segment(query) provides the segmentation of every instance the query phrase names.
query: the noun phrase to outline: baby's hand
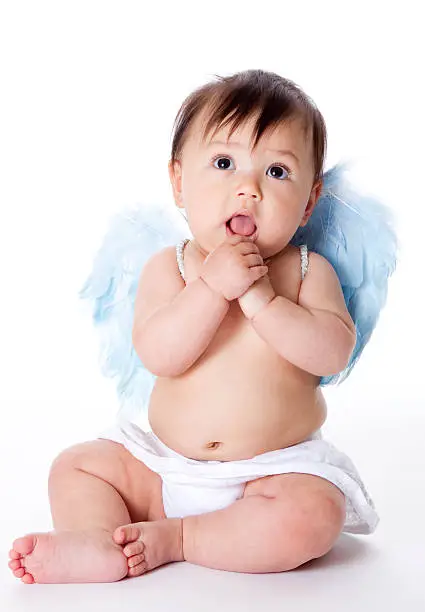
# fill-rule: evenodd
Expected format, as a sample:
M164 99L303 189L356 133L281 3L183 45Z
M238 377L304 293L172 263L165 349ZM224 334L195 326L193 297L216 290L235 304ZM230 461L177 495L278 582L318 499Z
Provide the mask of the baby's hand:
M243 295L252 284L268 272L268 267L264 265L263 259L257 246L249 237L236 235L227 237L225 241L209 254L202 265L200 277L209 285L211 289L222 295L229 301L236 299Z

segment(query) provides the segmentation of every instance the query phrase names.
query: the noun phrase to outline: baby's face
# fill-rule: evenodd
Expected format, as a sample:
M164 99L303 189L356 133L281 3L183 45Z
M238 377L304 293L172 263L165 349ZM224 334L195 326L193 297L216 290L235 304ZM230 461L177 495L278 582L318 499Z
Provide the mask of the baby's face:
M206 141L202 141L202 129L205 115L201 114L194 123L183 148L181 161L169 168L176 205L186 210L189 226L199 249L206 255L227 239L226 222L238 209L245 208L253 213L259 234L255 242L264 258L271 257L285 248L299 226L306 224L320 193L321 183L312 186L314 174L311 145L311 140L306 140L298 120L279 126L273 131L262 136L255 150L249 150L255 119L239 127L228 142L229 126L223 128L212 137L208 135Z

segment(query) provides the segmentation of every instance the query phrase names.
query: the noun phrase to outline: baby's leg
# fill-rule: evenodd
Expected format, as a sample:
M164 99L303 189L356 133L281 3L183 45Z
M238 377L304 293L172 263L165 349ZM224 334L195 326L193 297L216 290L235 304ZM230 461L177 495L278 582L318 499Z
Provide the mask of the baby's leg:
M225 509L183 518L183 554L186 561L211 568L238 572L257 573L280 572L293 569L311 560L322 556L330 550L343 528L345 517L345 499L343 493L333 484L321 478L307 474L291 473L260 478L245 489L244 497Z
M112 532L120 525L134 521L147 521L165 518L162 502L161 478L136 459L121 445L107 440L96 440L74 446L61 453L53 463L49 477L49 494L54 531L46 534L32 534L15 540L9 565L15 576L27 583L38 582L109 582L119 580L125 576L143 574L144 562L142 553L138 557L139 563L129 572L127 559L122 548L112 539Z

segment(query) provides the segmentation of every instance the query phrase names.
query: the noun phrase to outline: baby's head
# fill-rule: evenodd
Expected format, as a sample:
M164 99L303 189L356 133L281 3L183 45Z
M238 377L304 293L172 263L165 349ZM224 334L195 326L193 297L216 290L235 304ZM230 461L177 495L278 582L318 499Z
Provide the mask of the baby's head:
M178 112L175 121L169 172L176 206L185 209L190 229L200 250L207 255L227 238L226 221L241 208L252 213L257 229L255 242L264 258L271 257L285 248L300 225L304 226L310 217L321 190L326 146L326 128L324 119L312 100L293 82L274 73L257 70L250 70L227 77L221 77L200 87L187 97Z

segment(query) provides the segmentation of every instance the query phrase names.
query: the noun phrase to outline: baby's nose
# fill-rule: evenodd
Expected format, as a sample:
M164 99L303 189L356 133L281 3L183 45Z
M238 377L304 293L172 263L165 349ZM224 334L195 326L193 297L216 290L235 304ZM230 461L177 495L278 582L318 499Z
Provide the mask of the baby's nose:
M246 173L239 177L239 181L236 188L238 198L259 199L261 196L261 192L257 178L251 173Z
M252 199L250 198L258 199L259 197L259 192L252 189L251 190L247 190L241 191L237 194L239 198Z

